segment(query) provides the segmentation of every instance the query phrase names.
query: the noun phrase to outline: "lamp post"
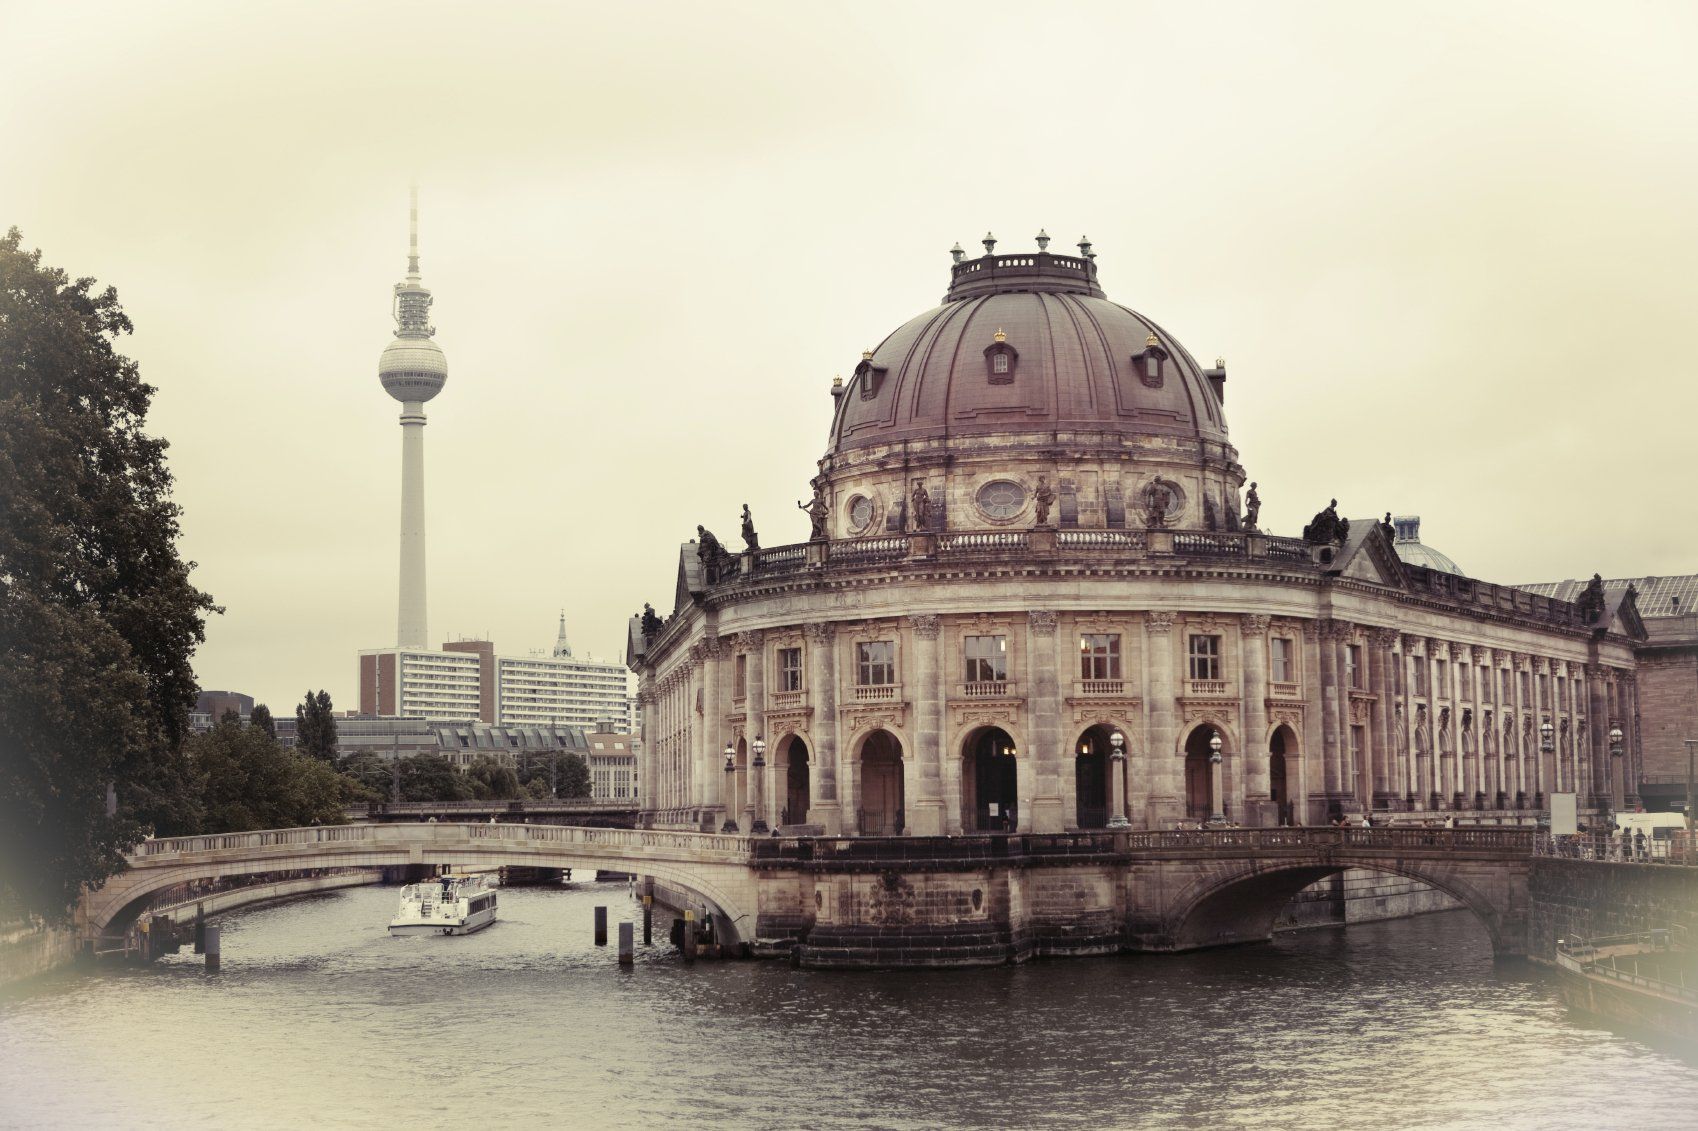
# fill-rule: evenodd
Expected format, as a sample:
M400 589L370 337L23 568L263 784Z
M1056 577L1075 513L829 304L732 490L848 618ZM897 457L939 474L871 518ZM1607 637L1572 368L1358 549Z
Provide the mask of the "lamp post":
M752 743L754 787L754 811L751 826L751 834L764 834L769 831L765 818L764 795L765 764L764 755L766 745L762 736L757 736Z
M734 817L735 781L735 751L732 742L728 740L724 749L724 760L725 784L724 797L726 816L720 830L721 834L734 834L739 832L739 827Z
M1542 756L1548 756L1553 754L1555 750L1554 738L1555 728L1548 716L1540 725L1540 751ZM1543 794L1536 796L1535 808L1544 808L1544 799ZM1552 766L1554 774L1558 770L1553 761ZM1556 783L1560 789L1560 778Z
M1216 730L1209 741L1209 758L1211 778L1211 812L1208 820L1211 825L1223 823L1225 819L1222 804L1222 752L1223 742L1220 732Z
M1112 813L1107 823L1108 828L1127 828L1130 822L1125 814L1125 759L1124 748L1126 741L1125 735L1117 728L1110 736L1111 752L1110 756L1111 796Z
M1613 724L1608 731L1609 750L1611 761L1610 772L1611 818L1623 809L1623 794L1621 778L1624 733L1619 724Z
M1698 739L1683 739L1688 752L1688 766L1685 814L1686 829L1689 838L1688 851L1692 848L1690 837L1694 830L1695 767L1694 752L1698 747Z

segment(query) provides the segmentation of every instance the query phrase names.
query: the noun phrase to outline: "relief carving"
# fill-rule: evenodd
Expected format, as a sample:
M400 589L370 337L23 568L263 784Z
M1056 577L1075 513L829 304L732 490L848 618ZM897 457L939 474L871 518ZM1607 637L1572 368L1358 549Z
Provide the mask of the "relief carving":
M1169 635L1177 619L1176 614L1169 612L1151 612L1146 615L1146 626L1151 635Z
M1043 633L1052 634L1056 631L1057 623L1057 613L1049 610L1031 610L1028 614L1029 625L1033 630Z
M935 639L939 636L940 618L937 614L911 614L907 619L909 626L916 636L923 639Z
M1271 617L1255 614L1247 614L1242 617L1241 628L1244 635L1249 636L1261 636L1266 634L1271 624Z

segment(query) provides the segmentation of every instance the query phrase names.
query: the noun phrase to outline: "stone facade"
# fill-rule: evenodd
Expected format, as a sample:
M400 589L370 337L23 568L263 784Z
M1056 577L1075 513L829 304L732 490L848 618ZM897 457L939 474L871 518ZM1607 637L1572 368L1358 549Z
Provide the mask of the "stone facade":
M1341 523L1329 508L1303 540L1261 534L1240 500L1246 477L1224 427L1225 366L1204 370L1156 323L1103 299L1089 258L990 255L957 264L950 298L867 353L849 384L837 388L831 443L813 485L828 514L814 542L735 554L683 546L671 616L632 621L630 647L647 750L640 794L651 826L707 829L810 826L830 835L1050 832L1108 826L1312 823L1366 811L1537 811L1552 792L1577 792L1583 810L1631 805L1639 768L1636 646L1645 635L1630 596L1601 610L1400 561L1389 530L1370 520ZM1624 758L1610 759L1610 726L1625 730Z

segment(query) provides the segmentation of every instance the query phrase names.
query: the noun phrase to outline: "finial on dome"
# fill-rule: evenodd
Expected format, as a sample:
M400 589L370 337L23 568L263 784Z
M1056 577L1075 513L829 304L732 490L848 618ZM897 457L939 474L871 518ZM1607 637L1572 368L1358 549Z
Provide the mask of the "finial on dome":
M1087 259L1095 259L1092 249L1092 244L1087 235L1082 235L1077 245L1081 256Z
M1051 240L1046 231L1041 228L1036 237L1036 242L1040 252L1047 251L1047 247Z
M1221 370L1225 370L1225 364L1224 357L1217 356L1215 363L1215 367Z
M874 354L873 350L864 350L861 356L864 361L873 359Z
M1159 340L1152 330L1147 335L1145 342L1146 348L1159 346Z
M842 397L844 391L844 384L841 375L834 375L831 387L831 393L834 398Z
M999 342L1004 342L1007 340L1007 336L1004 330L1000 326L993 336L994 341Z
M953 263L961 263L965 258L966 254L958 240L950 250Z
M993 254L997 240L991 232L987 231L986 235L982 241L986 254Z

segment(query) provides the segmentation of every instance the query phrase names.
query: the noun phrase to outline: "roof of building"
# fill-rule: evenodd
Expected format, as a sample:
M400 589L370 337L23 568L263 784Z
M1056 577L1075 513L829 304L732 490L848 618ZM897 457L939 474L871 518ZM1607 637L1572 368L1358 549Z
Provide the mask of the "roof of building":
M1227 440L1221 397L1225 369L1205 371L1175 338L1150 318L1107 299L1097 282L1094 257L1039 254L989 255L956 263L946 301L905 323L865 356L840 395L832 432L832 452L902 441L1013 432L1079 429Z
M1603 583L1606 594L1613 595L1632 585L1636 589L1638 611L1641 616L1648 618L1686 615L1698 610L1698 575L1678 575L1666 577L1652 576L1633 578L1606 579ZM1588 580L1568 579L1563 581L1518 585L1525 591L1569 601L1576 600L1588 584Z
M1392 543L1400 559L1406 563L1465 577L1464 571L1447 555L1421 542L1419 536L1420 516L1396 516L1391 520L1396 533Z

